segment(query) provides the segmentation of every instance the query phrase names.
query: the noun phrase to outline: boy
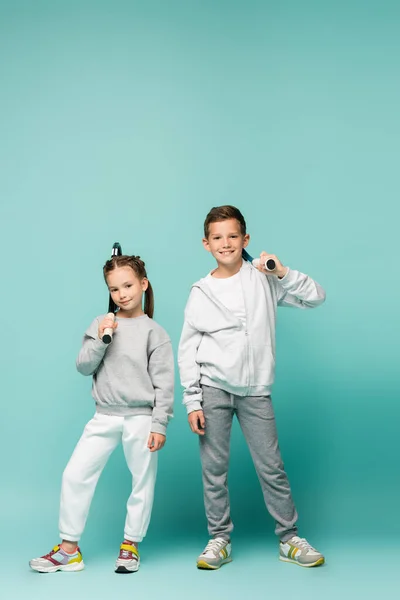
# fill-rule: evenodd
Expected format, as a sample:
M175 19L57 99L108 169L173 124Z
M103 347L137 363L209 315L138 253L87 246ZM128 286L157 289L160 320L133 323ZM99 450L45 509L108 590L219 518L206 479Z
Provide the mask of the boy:
M217 268L192 286L185 312L185 319L179 346L178 360L189 424L193 432L199 435L203 479L205 508L211 539L197 561L197 568L217 569L223 564L231 561L231 549L230 536L233 529L230 513L227 480L230 435L233 415L236 414L252 456L268 510L276 522L276 533L280 539L280 559L307 567L324 564L324 557L303 538L298 538L296 525L297 515L279 449L273 408L270 395L274 377L275 355L275 331L276 309L278 305L312 309L325 301L325 294L322 288L308 276L283 266L277 257L263 252L260 257L260 264L257 268L242 259L242 251L249 243L245 220L239 210L231 205L212 208L205 220L203 246L216 258ZM268 273L263 266L268 258L274 259L276 265L274 271Z

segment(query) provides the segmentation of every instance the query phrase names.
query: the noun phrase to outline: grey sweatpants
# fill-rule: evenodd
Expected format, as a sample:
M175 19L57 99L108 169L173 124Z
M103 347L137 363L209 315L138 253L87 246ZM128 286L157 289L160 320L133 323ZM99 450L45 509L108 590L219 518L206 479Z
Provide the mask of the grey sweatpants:
M283 542L297 534L297 513L292 499L290 487L281 457L278 441L273 407L270 397L242 397L234 395L217 388L202 385L203 395L202 409L205 417L205 434L199 437L203 479L205 509L208 522L208 529L211 536L229 539L234 526L230 517L229 495L227 481L231 427L234 413L236 414L250 451L261 486L267 509L276 522L275 532Z

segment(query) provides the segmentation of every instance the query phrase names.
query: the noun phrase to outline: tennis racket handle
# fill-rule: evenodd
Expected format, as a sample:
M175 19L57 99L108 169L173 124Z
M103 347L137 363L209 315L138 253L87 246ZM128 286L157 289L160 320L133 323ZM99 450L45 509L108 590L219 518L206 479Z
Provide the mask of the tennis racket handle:
M114 329L112 328L105 328L103 334L102 339L103 343L107 344L111 343L114 331ZM108 312L107 317L113 319L114 322L115 320L115 316L113 313L109 313Z
M276 261L270 258L266 260L263 266L268 271L274 271L276 267ZM252 264L257 267L260 263L260 259L258 258L257 258L252 261Z

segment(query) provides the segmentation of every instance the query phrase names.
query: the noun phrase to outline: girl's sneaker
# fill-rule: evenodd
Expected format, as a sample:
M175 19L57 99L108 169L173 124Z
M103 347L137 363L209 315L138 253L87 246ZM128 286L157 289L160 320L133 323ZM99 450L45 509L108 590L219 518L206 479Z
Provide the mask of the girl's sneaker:
M324 556L309 544L305 538L299 538L298 536L294 536L286 542L280 542L280 560L286 562L291 562L304 567L313 567L321 565L325 562Z
M197 567L200 569L209 569L214 570L220 568L224 564L232 561L231 554L231 543L223 538L216 537L216 538L210 540L202 553L197 560Z
M30 567L34 570L43 573L50 573L58 571L65 571L72 572L84 570L84 564L79 546L74 553L68 553L64 551L60 545L56 545L48 554L36 559L32 559L29 563Z
M115 573L130 573L138 571L140 564L140 558L138 549L132 544L121 543L119 556L115 564Z

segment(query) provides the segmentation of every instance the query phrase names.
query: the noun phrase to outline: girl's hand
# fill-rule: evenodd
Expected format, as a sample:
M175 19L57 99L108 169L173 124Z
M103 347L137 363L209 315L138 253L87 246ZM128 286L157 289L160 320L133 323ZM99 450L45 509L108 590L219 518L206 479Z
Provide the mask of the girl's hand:
M105 328L111 328L114 330L116 329L118 325L117 321L113 318L112 318L107 315L104 319L100 322L98 330L98 336L101 340L102 339L104 332Z
M262 273L269 275L275 275L279 277L279 278L283 278L286 274L288 270L287 267L283 266L279 259L274 255L268 254L264 250L260 255L260 261L257 267ZM275 269L272 271L265 269L265 264L268 259L273 259L275 262Z
M158 433L151 432L148 441L147 447L149 448L150 452L154 452L160 450L164 445L166 441L166 436L163 435Z

